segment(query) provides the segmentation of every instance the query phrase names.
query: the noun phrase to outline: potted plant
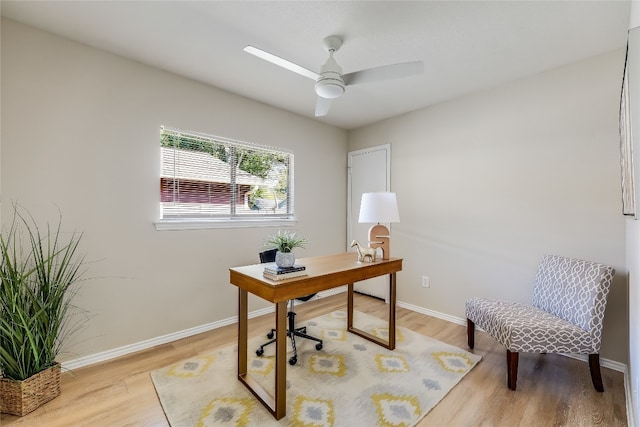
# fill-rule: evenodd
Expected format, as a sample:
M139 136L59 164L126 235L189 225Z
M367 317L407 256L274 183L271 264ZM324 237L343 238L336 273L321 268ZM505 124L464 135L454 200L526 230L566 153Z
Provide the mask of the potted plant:
M71 320L75 307L72 303L76 285L81 276L84 256L77 254L81 235L74 232L64 239L60 228L61 222L54 229L47 225L46 232L40 230L32 216L22 213L14 205L14 215L9 229L0 235L0 394L0 412L23 416L60 394L60 365L56 360L65 338L78 329L80 323Z
M295 266L295 255L292 250L296 248L304 248L308 241L306 238L298 235L294 232L284 231L278 231L278 233L268 237L266 241L265 246L277 249L276 256L276 265L283 268Z

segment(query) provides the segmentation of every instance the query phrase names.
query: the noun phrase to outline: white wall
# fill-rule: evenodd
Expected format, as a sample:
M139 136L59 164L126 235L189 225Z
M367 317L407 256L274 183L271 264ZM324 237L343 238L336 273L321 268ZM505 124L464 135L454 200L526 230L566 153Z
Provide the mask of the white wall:
M156 231L152 222L158 218L159 188L159 127L163 125L294 150L295 159L296 229L312 242L300 257L343 251L346 232L346 132L186 79L7 20L2 19L2 58L1 115L2 159L1 169L2 218L5 223L11 218L11 201L17 200L39 219L56 219L56 205L61 208L64 229L84 231L82 247L91 262L86 277L93 278L83 284L77 304L90 312L90 321L60 361L92 354L237 315L237 290L228 283L228 267L257 262L257 253L266 235L276 230L269 228L184 231ZM268 306L253 299L250 309Z
M618 110L624 51L618 51L371 125L349 133L349 150L391 143L391 189L397 193L401 222L392 226L393 256L404 257L403 271L398 275L398 300L464 319L464 301L474 295L529 302L537 264L545 252L592 260L612 265L618 272L609 297L601 355L605 358L627 364L628 345L627 288L625 258L625 220L621 213ZM421 275L431 276L431 289L421 288Z
M629 29L640 27L640 1L636 0L632 0L631 2L630 15L630 20Z

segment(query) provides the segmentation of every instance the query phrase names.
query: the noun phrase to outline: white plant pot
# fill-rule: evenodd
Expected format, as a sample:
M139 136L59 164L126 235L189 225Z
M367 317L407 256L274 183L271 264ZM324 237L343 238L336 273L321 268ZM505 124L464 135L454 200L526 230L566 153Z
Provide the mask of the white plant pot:
M283 252L277 251L275 261L277 266L285 268L294 266L295 262L295 254L292 252Z

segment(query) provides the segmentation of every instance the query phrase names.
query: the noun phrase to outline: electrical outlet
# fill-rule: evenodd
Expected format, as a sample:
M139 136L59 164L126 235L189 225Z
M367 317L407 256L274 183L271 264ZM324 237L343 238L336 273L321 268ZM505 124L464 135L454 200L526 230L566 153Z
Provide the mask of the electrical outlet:
M428 276L422 276L422 287L426 288L430 288L430 280Z

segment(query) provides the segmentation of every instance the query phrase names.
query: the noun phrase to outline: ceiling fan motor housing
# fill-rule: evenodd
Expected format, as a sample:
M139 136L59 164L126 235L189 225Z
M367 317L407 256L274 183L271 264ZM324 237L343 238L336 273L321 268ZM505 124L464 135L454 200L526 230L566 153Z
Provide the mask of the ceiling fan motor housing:
M323 73L317 81L315 85L315 90L317 95L324 98L331 99L337 98L341 96L345 91L345 86L340 74L334 73Z
M330 50L330 56L326 62L321 68L320 76L316 82L315 87L316 94L321 97L329 99L339 98L345 91L345 86L344 81L342 78L342 69L336 62L333 57L334 50Z

